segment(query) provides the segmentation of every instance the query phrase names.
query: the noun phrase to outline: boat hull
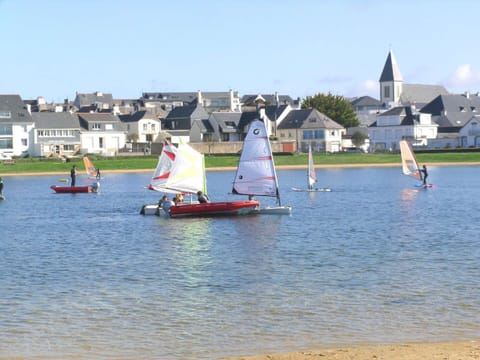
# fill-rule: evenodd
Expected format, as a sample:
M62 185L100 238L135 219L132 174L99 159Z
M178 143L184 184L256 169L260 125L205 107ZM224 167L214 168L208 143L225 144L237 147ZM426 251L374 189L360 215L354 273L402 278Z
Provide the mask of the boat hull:
M140 211L140 214L143 215L155 215L160 216L163 212L164 214L164 210L156 204L145 204L147 205L143 205Z
M253 210L253 213L257 214L261 214L282 215L290 215L292 210L293 209L289 206L269 206L265 207L260 207L256 209Z
M51 185L53 186L49 187L57 193L89 193L94 192L91 186L63 186Z
M232 202L221 202L199 203L190 204L188 203L172 206L170 207L169 211L170 217L176 218L177 217L202 217L225 216L229 216L246 215L254 213L254 211L259 205L259 201L234 201Z

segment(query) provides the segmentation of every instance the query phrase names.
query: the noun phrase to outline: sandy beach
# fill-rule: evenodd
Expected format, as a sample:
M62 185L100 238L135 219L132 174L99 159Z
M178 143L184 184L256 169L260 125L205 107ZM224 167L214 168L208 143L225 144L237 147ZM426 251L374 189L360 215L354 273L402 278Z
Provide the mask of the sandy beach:
M331 360L370 360L374 359L379 360L417 360L421 359L430 360L476 360L480 359L480 342L476 341L471 341L467 342L418 343L390 345L361 346L355 347L340 347L298 352L278 354L269 354L226 358L222 360L310 360L314 359Z

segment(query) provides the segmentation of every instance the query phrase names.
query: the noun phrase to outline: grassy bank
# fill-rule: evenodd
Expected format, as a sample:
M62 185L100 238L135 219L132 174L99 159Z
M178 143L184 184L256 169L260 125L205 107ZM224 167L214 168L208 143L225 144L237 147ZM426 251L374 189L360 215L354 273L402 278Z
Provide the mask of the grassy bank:
M391 164L401 164L400 154L335 153L337 154L314 154L314 161L317 166L368 165ZM79 170L85 169L81 158L73 159L66 164L57 159L16 159L15 164L11 165L0 164L0 174L14 174L42 172L63 172L68 173L72 165L76 164ZM96 156L91 156L92 162L103 171L114 170L152 170L157 166L158 156L122 157L107 158ZM443 153L423 153L417 154L418 162L427 164L444 163L480 163L480 152L445 152ZM226 167L237 167L239 156L205 156L205 162L207 169ZM307 154L296 154L294 155L275 155L275 162L277 166L306 166L307 160Z

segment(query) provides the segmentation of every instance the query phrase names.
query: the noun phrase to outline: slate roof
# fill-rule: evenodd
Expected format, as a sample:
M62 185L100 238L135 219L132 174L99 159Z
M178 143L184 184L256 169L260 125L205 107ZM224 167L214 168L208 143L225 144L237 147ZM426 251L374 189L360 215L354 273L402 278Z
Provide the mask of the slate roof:
M395 107L389 110L378 115L378 117L394 116L399 116L401 119L399 126L413 125L418 122L418 114L413 113L410 106L398 106L400 107ZM377 127L377 120L368 127Z
M0 120L0 123L32 123L33 121L31 116L27 109L27 108L23 101L19 95L0 95L0 114L1 116L2 112L9 113L9 117L0 116Z
M381 101L369 96L362 96L349 101L353 108L358 107L381 107L384 105Z
M194 122L198 125L201 132L204 133L213 133L214 131L214 129L212 125L209 120L205 119L201 119L203 120L195 120Z
M221 132L226 133L231 133L242 132L242 130L239 126L242 113L236 112L217 112L210 114L215 120L218 124Z
M268 104L275 104L277 103L276 98L274 94L249 94L242 96L241 101L242 104L249 105L255 104L257 98L261 98L262 99ZM293 105L294 104L294 100L288 95L278 95L278 105L287 104Z
M84 120L88 122L118 122L119 118L115 115L108 113L77 113L78 117L82 120Z
M420 107L430 102L440 95L447 95L450 93L443 86L437 85L410 84L404 83L402 87L402 92L400 98L400 102L406 105L411 104L415 104Z
M96 104L97 103L108 104L110 109L111 107L112 109L113 101L113 96L109 93L98 92L94 93L77 93L75 101L75 103L79 105L79 108Z
M307 129L309 128L314 129L343 129L343 126L342 126L322 113L315 109L303 109L299 110L291 110L288 114L283 121L279 124L278 129L298 129L302 128ZM313 117L318 121L314 122L310 122L309 119Z
M387 57L382 73L378 82L397 81L403 81L402 75L401 74L397 63L392 51L390 51Z
M157 118L148 111L142 110L131 113L133 114L117 115L121 122L126 123L137 122L142 119L146 118L154 120L158 120Z
M52 112L38 112L32 113L32 117L35 124L35 128L40 129L79 129L80 125L78 116L69 112L58 112L60 113Z
M186 118L191 117L191 116L195 111L197 107L196 105L190 105L188 106L179 106L172 109L169 113L166 118L167 120L173 118Z
M474 116L480 114L480 97L476 94L469 94L468 96L464 94L451 94L447 95L441 95L419 110L423 113L429 113L432 115L432 119L441 127L450 127L457 128L462 127ZM442 132L445 130L438 130Z

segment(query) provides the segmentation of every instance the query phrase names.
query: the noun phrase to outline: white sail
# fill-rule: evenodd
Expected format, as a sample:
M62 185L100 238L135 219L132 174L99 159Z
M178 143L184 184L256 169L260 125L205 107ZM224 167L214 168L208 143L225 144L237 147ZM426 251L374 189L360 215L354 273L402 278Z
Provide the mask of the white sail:
M170 174L165 184L165 188L173 191L185 193L195 193L200 190L206 193L206 182L204 162L204 156L187 144L181 143L178 146L175 159L170 170Z
M170 174L171 169L176 158L177 148L171 144L167 141L164 142L161 154L160 154L158 163L150 182L149 189L162 192L177 192L166 188L166 184Z
M236 194L266 196L277 197L279 201L278 184L272 152L265 125L262 121L256 120L251 123L245 139L236 174L232 192Z
M309 144L308 163L308 168L307 172L308 182L308 188L312 190L314 186L317 181L316 173L313 161L313 158L311 146Z
M400 142L400 147L402 163L402 169L404 174L415 178L422 181L422 176L419 170L418 162L417 161L411 145L408 141L402 140Z

